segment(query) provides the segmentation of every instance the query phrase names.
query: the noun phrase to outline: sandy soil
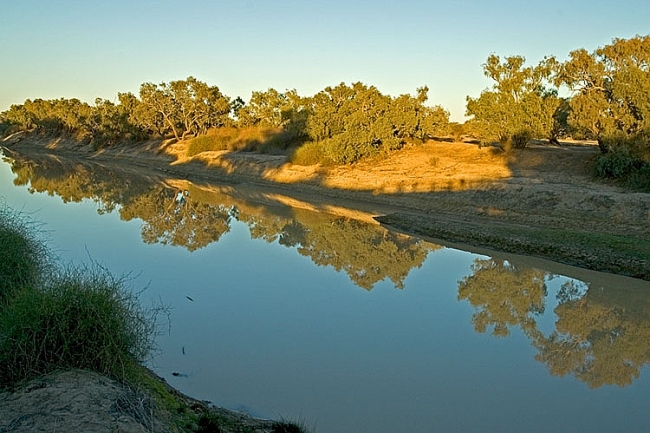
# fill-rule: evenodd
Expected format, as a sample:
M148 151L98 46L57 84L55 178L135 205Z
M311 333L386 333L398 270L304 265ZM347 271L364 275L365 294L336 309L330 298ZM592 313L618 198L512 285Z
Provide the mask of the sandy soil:
M13 392L0 391L0 433L19 432L71 432L106 433L126 432L131 433L161 433L183 431L171 422L172 415L156 405L150 397L139 391L94 372L81 370L72 370L55 373L32 380ZM210 406L204 402L194 400L179 393L163 382L160 383L183 404L185 412L191 412L197 415L210 412L221 421L220 431L224 433L248 432L253 433L270 433L274 431L272 421L256 419L247 415Z

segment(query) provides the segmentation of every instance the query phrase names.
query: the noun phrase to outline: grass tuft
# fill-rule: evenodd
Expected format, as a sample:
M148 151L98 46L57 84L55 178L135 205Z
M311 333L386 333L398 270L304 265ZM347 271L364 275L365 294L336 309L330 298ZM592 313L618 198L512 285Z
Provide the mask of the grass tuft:
M38 224L25 215L15 211L2 202L0 206L0 311L22 287L32 287L38 285L43 275L51 263L51 259Z
M122 381L145 360L154 347L156 318L164 307L146 309L141 306L137 292L130 290L127 277L115 277L97 263L79 266L57 267L50 260L45 243L39 239L35 224L24 215L3 205L0 209L0 322L0 387L11 387L32 378L59 370L74 369L92 370Z
M88 369L121 380L138 364L144 361L154 346L153 340L156 310L146 310L141 307L136 293L128 289L123 278L116 278L97 264L90 266L70 267L58 272L40 288L24 287L0 313L0 385L7 386L41 375L64 369Z

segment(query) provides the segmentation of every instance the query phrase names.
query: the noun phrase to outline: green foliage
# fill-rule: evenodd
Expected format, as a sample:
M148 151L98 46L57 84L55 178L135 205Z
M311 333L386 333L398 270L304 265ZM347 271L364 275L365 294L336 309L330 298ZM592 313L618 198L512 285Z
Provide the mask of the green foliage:
M341 164L353 163L361 159L401 148L407 140L414 139L424 140L437 133L446 132L449 114L440 107L424 107L428 88L424 87L418 90L417 98L406 94L396 98L381 94L377 88L358 82L348 86L343 83L335 87L327 87L312 98L310 114L306 121L306 130L312 140L321 143L323 160Z
M274 151L282 151L292 146L296 146L302 142L302 138L296 137L294 133L280 128L271 128L265 127L254 126L250 127L225 127L212 129L205 135L201 135L190 140L187 149L187 156L191 157L205 151L220 151L224 150L235 151L252 151L256 150L265 153L270 153Z
M220 427L222 422L219 416L211 412L202 412L197 421L197 427L192 430L196 433L219 433L222 431Z
M25 215L19 213L7 207L4 203L0 203L0 311L23 287L36 287L40 282L43 274L49 267L51 261L45 243L40 237L40 233L36 224Z
M127 288L125 279L114 277L97 264L87 267L56 269L49 259L49 253L35 231L33 223L24 216L3 206L0 211L0 387L9 387L28 379L62 369L90 369L122 380L149 354L153 346L155 319L158 309L145 310L140 305L137 294Z
M568 122L574 130L590 138L597 139L603 152L613 151L613 147L607 141L610 136L632 136L650 128L650 101L647 96L650 92L650 36L637 36L630 39L614 39L612 43L589 53L584 49L579 49L570 53L569 60L562 64L557 75L556 82L567 86L574 94L571 99Z
M620 133L613 136L602 137L601 142L606 148L611 150L600 155L597 165L597 174L601 177L616 179L629 186L635 189L646 191L650 191L650 132L645 132L631 136L627 136Z
M308 433L309 429L301 422L296 422L285 419L281 419L281 420L273 422L271 427L273 433Z
M522 130L513 134L511 139L511 143L512 147L518 149L525 148L529 142L533 137L533 133L529 130Z
M131 122L130 111L132 107L123 105L117 105L107 100L97 98L93 107L76 99L66 99L62 98L57 100L26 100L23 105L12 105L9 110L2 113L3 120L12 127L7 130L34 131L51 134L67 134L82 140L88 140L96 148L107 146L126 139L142 139L147 135Z
M0 137L6 137L19 129L13 124L7 120L4 120L4 119L1 112L0 115Z
M96 265L91 267L65 269L53 277L41 288L27 287L19 292L0 314L0 384L6 386L60 369L89 369L121 380L138 362L143 361L153 347L154 313L142 309L136 294L126 288L124 279L115 278L104 269Z
M461 124L457 122L451 122L449 125L449 130L455 142L459 142L462 141L462 138L467 132L464 124Z
M314 141L310 141L297 148L290 154L289 159L291 163L305 166L319 164L325 164L332 163L331 161L327 161L324 153L322 144Z
M298 122L301 117L303 117L307 108L307 99L300 97L295 90L291 90L284 93L280 93L273 88L269 88L266 92L253 92L249 103L241 106L237 105L236 108L237 123L242 127L257 126L268 128L275 128L286 127L293 123Z
M416 96L404 95L394 98L383 94L376 88L359 82L348 86L343 83L335 87L328 87L312 97L300 97L294 89L281 93L271 88L263 92L253 92L247 105L240 97L231 102L216 86L210 86L190 76L186 79L157 84L142 83L138 97L130 93L118 93L118 103L96 98L94 107L76 99L42 100L27 100L21 105L14 105L0 115L1 132L5 134L17 130L46 132L52 134L69 134L92 144L95 149L130 140L142 140L152 136L173 136L177 140L193 138L188 154L194 155L207 150L255 150L266 153L281 153L311 140L321 143L321 162L349 164L363 158L399 149L407 142L420 141L448 134L449 113L440 106L425 106L428 90L426 86L417 89ZM202 137L217 129L225 129L222 133L206 138ZM250 131L260 132L258 136L250 136ZM234 133L232 127L240 129L242 133Z
M478 98L467 97L466 115L473 116L468 122L472 131L484 142L497 141L504 144L512 142L514 148L521 144L525 134L535 137L555 138L562 130L558 124L562 117L557 114L561 101L557 96L557 90L550 87L557 63L553 57L545 58L533 67L525 67L525 58L521 56L506 57L503 62L499 56L491 55L483 66L484 74L495 82L490 90L484 90Z
M230 131L224 131L218 135L216 134L204 135L193 138L189 142L187 148L187 156L191 157L203 152L210 151L219 151L231 149L231 145L236 139L237 131L228 130Z
M145 83L140 86L140 93L141 107L137 117L140 121L142 127L158 130L163 134L171 132L178 141L188 135L204 134L211 128L225 126L230 123L229 115L231 108L229 98L221 93L218 87L210 86L190 76L185 80L172 81L168 84L163 82L159 85L151 83Z

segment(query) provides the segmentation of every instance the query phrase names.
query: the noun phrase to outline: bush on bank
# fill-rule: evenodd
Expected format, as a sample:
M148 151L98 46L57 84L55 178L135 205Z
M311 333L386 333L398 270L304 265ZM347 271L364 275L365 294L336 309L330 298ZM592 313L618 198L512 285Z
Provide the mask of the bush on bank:
M646 131L632 136L614 135L601 139L601 147L609 150L599 157L596 170L598 176L602 177L615 179L634 189L642 191L650 191L650 131Z
M99 266L92 267L68 268L58 272L40 287L24 286L15 294L0 314L0 385L7 386L58 370L77 369L88 369L122 380L147 357L153 347L155 311L148 311L141 308L136 294L126 288L123 280L114 277Z
M55 266L38 225L29 218L0 202L0 388L12 389L33 378L62 370L83 369L95 371L123 382L137 401L116 402L116 407L126 406L126 411L137 411L136 418L143 417L147 423L156 411L172 431L204 432L225 431L256 431L227 417L214 415L206 405L198 407L157 379L142 364L154 348L155 331L158 313L165 312L163 307L142 308L137 292L130 290L127 277L115 277L97 263L85 266ZM268 421L268 427L275 432L308 432L302 424L283 421ZM148 406L153 401L147 413L140 413L140 405Z
M44 241L39 237L40 233L36 224L7 207L4 203L0 202L0 310L15 294L18 289L25 286L37 286L50 262L49 255Z
M141 306L137 293L128 288L126 278L116 278L99 265L60 268L52 264L47 247L35 226L27 217L3 205L0 208L0 353L0 387L10 387L34 377L65 369L89 369L123 381L143 362L153 349L156 318L161 309L146 309Z

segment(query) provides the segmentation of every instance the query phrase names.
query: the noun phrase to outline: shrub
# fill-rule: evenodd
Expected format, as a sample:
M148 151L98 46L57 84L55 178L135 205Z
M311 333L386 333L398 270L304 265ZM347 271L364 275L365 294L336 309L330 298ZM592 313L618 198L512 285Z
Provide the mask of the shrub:
M601 138L599 145L608 151L599 156L596 170L598 176L615 179L632 188L646 191L650 191L650 132L644 132L631 136L617 135Z
M201 135L190 140L187 150L187 156L190 157L206 151L213 151L228 150L228 146L234 140L234 134L230 135L223 133L225 134L219 134Z
M465 125L457 122L453 122L449 124L449 126L451 135L453 138L455 142L461 142L463 137L466 133L465 129Z
M45 241L39 237L40 233L37 224L26 216L9 208L4 203L0 203L0 309L13 297L17 290L23 287L33 287L39 284L41 277L49 265L50 260Z
M279 128L273 128L253 126L244 128L226 127L216 128L210 130L207 135L202 135L194 138L189 141L187 152L187 156L191 157L205 151L221 151L225 150L234 151L259 151L265 153L273 153L283 151L291 146L295 146L301 143L303 139L299 134L291 131L285 131Z
M402 145L402 141L396 138L387 138L383 142L374 138L374 134L370 132L360 132L356 134L348 133L338 134L321 142L325 158L337 164L351 164L359 161L362 159L379 155L380 153L399 149Z
M313 165L320 163L324 163L325 159L322 148L319 142L312 141L304 144L293 151L289 159L291 163L304 166Z
M607 153L602 155L598 158L597 169L597 173L599 177L622 178L639 168L640 161L632 154L627 146L620 146Z
M286 150L290 148L295 148L301 145L305 142L305 136L294 131L288 130L280 130L275 132L262 142L258 150L262 153L286 153Z
M646 162L637 170L631 173L628 178L628 183L631 188L642 191L650 192L650 163Z
M0 384L6 386L60 369L88 369L119 379L124 379L135 366L144 360L153 348L153 341L156 310L146 310L141 307L137 294L128 289L124 278L115 278L103 268L95 264L91 267L71 267L59 272L41 288L25 288L7 305L0 315Z
M528 143L532 138L532 133L528 130L522 130L512 135L511 142L513 148L517 149L521 149L526 147Z

